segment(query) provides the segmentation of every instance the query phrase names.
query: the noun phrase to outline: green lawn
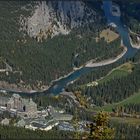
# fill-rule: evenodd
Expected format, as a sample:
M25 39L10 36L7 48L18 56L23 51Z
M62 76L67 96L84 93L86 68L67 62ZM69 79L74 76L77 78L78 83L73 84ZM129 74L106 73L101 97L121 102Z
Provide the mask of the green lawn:
M130 73L131 73L134 66L131 62L127 62L129 63L126 63L116 68L109 72L106 76L101 79L97 80L98 83L101 84L105 82L110 81L113 79L120 78L126 76Z
M140 91L137 93L136 93L128 98L123 100L123 101L117 103L106 105L102 107L98 107L95 109L100 110L102 110L110 112L112 111L112 107L113 108L116 106L121 106L131 103L135 103L136 104L140 103Z
M134 118L118 117L111 117L111 119L109 119L113 122L122 123L127 123L133 125L140 125L140 119Z
M98 81L99 84L101 84L105 82L110 81L113 79L118 78L122 78L120 77L127 76L129 73L125 71L124 71L117 69L119 70L115 70L107 76L103 78L103 79Z
M132 62L128 62L124 64L123 64L118 67L111 70L107 75L102 78L95 81L93 81L93 82L97 82L98 84L102 84L102 83L110 81L114 79L120 78L126 76L131 73L134 67L134 64ZM92 81L91 83L88 83L80 86L80 88L84 88L85 87L89 84L91 84L92 85Z

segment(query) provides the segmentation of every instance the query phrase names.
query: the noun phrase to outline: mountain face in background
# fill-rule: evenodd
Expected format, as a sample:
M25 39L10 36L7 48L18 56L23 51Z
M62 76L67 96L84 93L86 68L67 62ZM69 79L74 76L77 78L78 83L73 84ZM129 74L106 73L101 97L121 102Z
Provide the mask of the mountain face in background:
M84 2L80 1L48 1L44 1L40 2L37 2L33 12L31 16L29 17L20 16L20 22L21 26L20 30L24 31L31 37L37 38L38 41L44 38L52 37L59 34L68 34L73 28L85 25L89 23L91 23L95 21L97 17L97 13L90 7Z

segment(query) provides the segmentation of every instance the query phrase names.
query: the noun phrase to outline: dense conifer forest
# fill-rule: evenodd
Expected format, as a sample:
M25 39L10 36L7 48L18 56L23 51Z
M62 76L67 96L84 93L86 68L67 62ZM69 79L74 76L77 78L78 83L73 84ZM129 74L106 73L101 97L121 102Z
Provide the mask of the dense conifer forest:
M74 134L73 132L65 131L67 132L61 131L59 131L55 129L47 132L38 130L34 131L23 128L19 128L12 126L1 126L0 124L0 138L3 139L69 139L67 138L72 139L74 138ZM112 122L111 126L114 128L115 128L115 138L116 140L121 139L139 139L140 135L140 130L139 126L129 125L131 124L120 123Z
M97 86L90 86L92 87L83 86L81 85L85 85L90 82L94 81L102 76L105 76L108 72L106 71L110 71L116 65L117 67L118 63L114 65L104 69L105 68L102 68L97 71L96 70L79 79L72 85L70 85L68 89L71 90L81 90L84 96L85 95L86 95L92 98L94 103L94 104L102 106L103 105L107 103L112 103L120 101L127 98L135 93L136 93L139 91L140 87L140 75L139 77L140 67L139 63L140 61L140 52L138 52L136 56L130 60L134 63L134 67L132 68L132 72L130 73L126 76L119 77L115 77L108 81L106 81L102 83ZM99 73L101 74L96 74Z
M101 2L96 0L97 7L96 12L98 12L101 18L97 18L95 22L87 25L86 26L73 29L68 35L61 35L39 42L27 35L25 37L23 32L19 32L20 25L18 21L21 14L28 17L31 13L33 6L29 6L29 10L25 12L21 7L26 5L27 3L23 1L19 2L15 1L9 2L0 2L0 68L5 68L5 63L12 67L12 71L7 73L0 73L0 80L5 81L11 84L25 83L33 88L38 85L39 81L43 85L49 85L51 81L71 72L73 68L77 68L83 65L88 61L95 58L97 62L106 59L116 56L122 52L123 48L120 47L121 41L120 37L110 43L106 43L105 38L96 39L100 36L101 31L107 28L105 19L101 9L99 9ZM140 127L139 123L133 122L134 124L124 122L120 122L119 118L123 120L136 119L139 121L140 113L140 100L138 95L140 94L140 50L133 58L125 60L121 60L113 64L106 66L95 68L92 72L80 77L72 84L68 85L65 90L71 92L76 96L75 92L77 91L81 94L81 99L85 99L87 104L84 107L77 104L70 97L61 95L55 96L50 94L43 96L37 95L32 98L37 104L39 110L43 109L50 105L57 108L64 109L66 113L73 115L75 118L76 110L79 117L79 121L85 120L88 121L93 121L93 114L95 115L100 110L108 111L112 115L108 127L115 128L115 139L139 139L140 135ZM34 131L23 128L18 128L11 125L7 126L0 125L0 139L75 139L75 133L68 131L59 131L57 127L47 132L38 130ZM124 1L118 0L113 0L120 5L122 13L122 20L130 29L132 31L138 34L140 33L140 4L128 0ZM3 118L10 118L9 113L5 112ZM113 115L119 113L117 117ZM34 1L31 5L35 5ZM80 103L80 100L75 99ZM118 119L115 122L115 117ZM124 114L128 116L123 117ZM98 130L99 126L95 128ZM9 97L9 93L6 96Z
M11 3L3 2L0 3L0 14L1 20L0 18L1 23L0 28L1 32L0 33L1 38L0 39L0 54L1 60L9 64L12 68L14 72L9 72L8 76L3 73L0 75L0 79L3 79L3 81L7 81L10 83L19 83L22 81L31 86L33 85L37 85L41 80L42 84L49 85L50 81L51 81L71 72L73 69L73 67L78 67L82 65L86 62L91 59L98 58L100 60L111 57L120 53L123 50L120 46L120 38L116 40L109 44L106 43L102 37L97 43L95 37L98 37L100 32L106 27L105 22L103 15L99 12L101 18L99 19L97 18L95 22L84 27L80 27L76 29L72 30L70 34L65 36L61 35L57 36L52 39L48 39L42 42L43 43L39 43L34 39L30 38L28 35L24 36L25 33L19 31L20 26L19 19L21 14L28 17L31 14L29 10L25 12L20 9L21 5L25 6L25 2L16 2L9 2ZM33 6L30 6L29 9L33 9Z

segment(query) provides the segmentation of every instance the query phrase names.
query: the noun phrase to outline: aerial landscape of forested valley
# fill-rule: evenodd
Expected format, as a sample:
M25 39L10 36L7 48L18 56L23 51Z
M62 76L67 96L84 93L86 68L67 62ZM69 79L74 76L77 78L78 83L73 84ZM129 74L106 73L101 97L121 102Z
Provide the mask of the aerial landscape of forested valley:
M118 0L89 0L85 1L0 1L0 139L93 139L99 140L114 139L139 139L140 135L140 43L140 2L136 0L128 0L124 1Z
M89 60L92 59L97 59L102 60L106 58L109 58L120 53L122 49L120 46L120 39L115 40L107 44L102 37L100 40L100 32L105 28L107 28L105 24L105 20L102 16L102 13L98 15L95 15L95 22L88 25L83 25L86 27L76 28L68 35L62 35L56 36L52 39L49 39L39 43L34 39L30 38L27 36L23 37L18 28L19 25L16 26L17 22L13 18L18 18L18 14L20 15L23 11L18 12L18 8L18 3L11 2L10 10L13 10L16 5L17 11L11 14L7 13L8 22L1 11L1 18L3 18L3 22L1 28L2 29L1 36L2 36L1 41L1 46L5 45L1 49L1 65L3 64L2 61L6 61L12 67L13 71L18 71L9 73L9 77L5 76L5 74L1 74L1 78L12 83L24 83L29 86L37 86L37 84L48 85L51 81L56 79L67 74L73 70L73 67L79 67ZM9 6L1 2L2 10ZM10 33L8 32L8 28L12 29ZM97 43L96 41L99 37L99 41Z

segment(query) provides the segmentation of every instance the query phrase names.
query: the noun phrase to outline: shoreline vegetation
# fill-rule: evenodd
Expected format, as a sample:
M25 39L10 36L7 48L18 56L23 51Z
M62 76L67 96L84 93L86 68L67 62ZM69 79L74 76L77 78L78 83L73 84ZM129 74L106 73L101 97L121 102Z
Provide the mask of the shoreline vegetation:
M77 70L79 70L85 67L89 67L91 68L103 66L108 65L114 63L120 59L125 55L127 51L127 47L123 46L122 46L124 49L122 53L113 58L108 59L98 62L93 63L94 60L95 62L95 59L93 59L87 62L78 68L74 68L72 69L74 70L69 73L65 75L58 78L59 79L52 80L49 86L45 86L47 87L43 89L30 90L26 88L18 88L16 84L9 84L9 89L7 85L5 86L7 87L5 90L4 85L2 89L1 87L0 90L9 91L16 92L20 92L18 93L23 92L24 92L28 94L39 92L42 92L47 90L56 82L62 79L67 77ZM13 87L14 85L14 89Z
M132 39L130 37L130 42L132 47L138 49L140 49L140 44L133 44Z
M34 89L32 88L27 88L23 86L18 87L18 85L16 84L9 84L9 83L4 81L0 81L0 88L1 86L0 91L1 92L5 91L3 92L7 91L16 92L22 93L21 92L29 93L29 94L37 92L42 92L48 90L49 87L47 85L43 87L45 88L40 88L40 89L36 87Z
M127 47L123 46L124 48L123 52L117 56L113 58L108 59L95 63L93 63L93 60L90 60L88 63L87 61L86 67L98 67L108 65L114 63L124 56L125 55L127 51Z
M4 18L2 14L2 19L5 25L2 29L4 32L4 36L2 36L1 55L2 53L3 58L12 64L16 70L19 69L23 73L21 77L17 74L13 75L13 73L8 77L4 75L0 76L2 77L0 82L6 82L6 85L0 86L0 89L5 89L10 91L12 88L12 91L23 92L27 93L42 92L47 90L56 82L70 75L75 71L80 69L85 66L86 61L98 56L100 57L109 55L110 48L111 50L110 56L107 58L113 57L113 52L119 51L116 44L119 42L119 39L112 43L113 47L109 48L105 48L106 44L103 37L99 42L99 44L97 44L96 40L92 39L99 35L97 34L106 27L106 23L105 19L104 14L100 13L95 17L95 22L89 24L88 27L86 24L85 28L81 27L75 28L69 36L62 36L56 37L52 40L45 41L39 44L27 36L23 39L22 35L19 31L16 20L13 20L13 18L18 19L16 18L25 12L20 10L20 6L16 2L15 5L12 5L9 10L11 11L15 10L15 8L19 7L19 12L6 13ZM44 88L38 87L37 80L42 82ZM7 5L4 3L2 3L3 8L1 10L3 14L3 9L7 9ZM13 29L15 26L14 32L10 30L6 33L7 29ZM71 68L73 63L77 68ZM78 33L82 37L75 37ZM6 35L6 40L8 40L5 45L5 37ZM27 16L30 12L25 14ZM66 60L62 62L63 58ZM24 82L20 83L20 81L21 80ZM25 62L25 58L27 59ZM63 46L68 46L66 47Z
M132 38L131 39L130 34L129 36L130 42L132 47L138 49L140 49L140 44L134 44ZM140 34L134 33L136 32L131 31L130 27L129 29L129 33L132 34L137 35L135 36L140 36Z
M65 76L60 76L60 77L56 79L51 81L49 85L43 86L45 88L41 88L35 87L28 89L30 88L22 87L21 85L21 87L15 84L9 84L7 81L5 86L1 86L0 90L4 90L6 86L6 89L7 91L24 92L28 94L34 93L37 92L42 92L47 90L56 82L67 77L76 71L82 69L84 67L90 67L88 68L96 67L94 68L99 67L107 65L114 63L123 57L127 52L127 47L123 45L121 45L124 49L121 53L116 56L114 56L114 57L99 61L99 62L96 61L96 57L95 59L92 59L88 61L79 67L77 68L73 68L73 70L67 74L63 75ZM119 6L113 3L113 9L111 9L112 11L112 15L115 14L114 16L118 16L122 13L120 13L120 9ZM137 47L133 45L131 40L130 38L130 42L133 48L135 48ZM139 49L140 49L140 45L139 47L136 48ZM0 81L0 83L2 82L6 82L4 81ZM73 82L72 80L71 82Z

